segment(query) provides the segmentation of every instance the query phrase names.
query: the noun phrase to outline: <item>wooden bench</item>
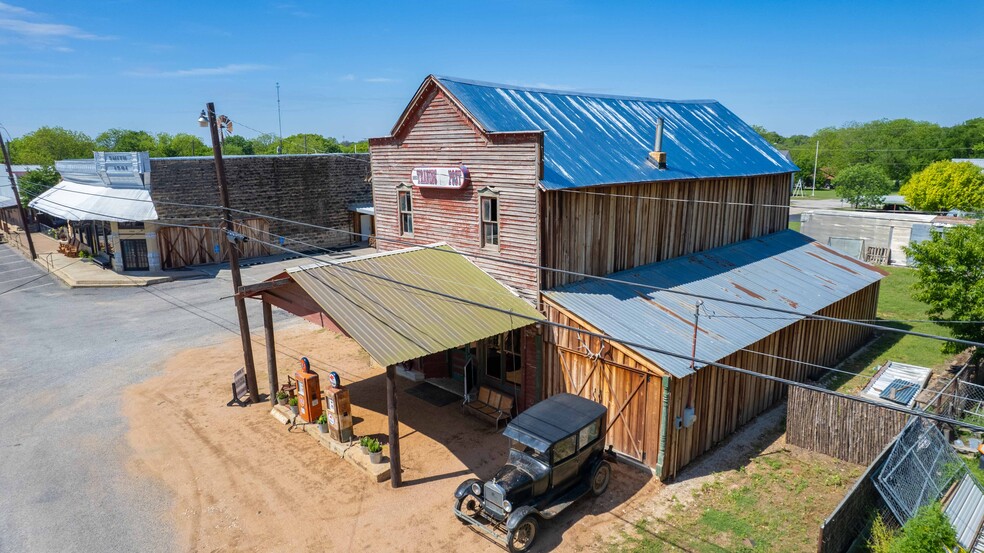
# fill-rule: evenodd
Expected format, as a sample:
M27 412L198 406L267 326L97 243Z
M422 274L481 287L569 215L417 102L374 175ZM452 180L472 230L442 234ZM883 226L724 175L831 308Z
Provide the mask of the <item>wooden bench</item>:
M59 244L58 251L68 257L78 257L79 253L81 249L81 242L77 238L73 238L67 242L63 242Z
M501 421L509 421L512 417L512 411L514 403L514 398L485 386L480 386L476 400L464 404L464 407L473 413L489 420L495 424L497 430Z

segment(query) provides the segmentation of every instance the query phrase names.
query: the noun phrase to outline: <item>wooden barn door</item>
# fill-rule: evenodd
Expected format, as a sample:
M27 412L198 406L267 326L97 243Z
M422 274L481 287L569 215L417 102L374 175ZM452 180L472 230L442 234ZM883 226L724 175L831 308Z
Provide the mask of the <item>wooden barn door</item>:
M593 358L561 347L558 356L568 392L602 403L608 408L608 424L606 440L617 452L647 464L653 464L646 452L656 451L658 444L650 444L651 436L658 436L658 432L646 432L650 424L658 424L659 413L649 413L647 409L651 375L643 371L600 358Z

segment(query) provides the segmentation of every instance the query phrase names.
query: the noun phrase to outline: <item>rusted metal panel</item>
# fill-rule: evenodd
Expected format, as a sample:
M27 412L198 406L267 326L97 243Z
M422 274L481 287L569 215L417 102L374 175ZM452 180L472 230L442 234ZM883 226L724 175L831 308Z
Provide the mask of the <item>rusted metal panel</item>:
M697 294L705 298L719 297L806 313L814 313L880 280L885 272L842 255L798 233L789 230L609 275L614 279ZM544 292L544 296L605 333L687 357L693 346L695 304L698 298L623 284L590 279ZM696 358L719 360L796 322L803 317L717 301L704 298L696 344ZM693 372L688 359L647 351L639 351L672 375L681 378Z

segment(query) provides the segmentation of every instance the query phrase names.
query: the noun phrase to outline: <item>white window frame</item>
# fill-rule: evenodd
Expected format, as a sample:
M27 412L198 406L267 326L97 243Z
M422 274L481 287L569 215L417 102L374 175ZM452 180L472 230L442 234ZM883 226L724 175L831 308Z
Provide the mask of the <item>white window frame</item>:
M480 244L483 249L500 251L502 239L501 234L501 203L498 191L488 187L479 190L479 218ZM495 220L486 220L486 201L495 201ZM488 243L486 239L486 225L495 225L495 244Z

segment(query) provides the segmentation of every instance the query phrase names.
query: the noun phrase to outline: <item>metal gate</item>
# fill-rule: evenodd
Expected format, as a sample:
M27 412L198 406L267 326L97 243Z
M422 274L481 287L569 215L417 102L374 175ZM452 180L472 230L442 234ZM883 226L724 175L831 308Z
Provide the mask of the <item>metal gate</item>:
M147 245L145 239L125 239L120 240L123 262L124 271L138 271L149 270L149 265Z

